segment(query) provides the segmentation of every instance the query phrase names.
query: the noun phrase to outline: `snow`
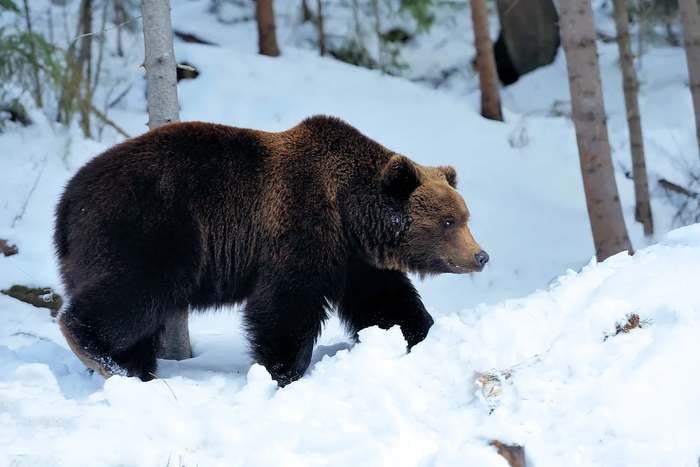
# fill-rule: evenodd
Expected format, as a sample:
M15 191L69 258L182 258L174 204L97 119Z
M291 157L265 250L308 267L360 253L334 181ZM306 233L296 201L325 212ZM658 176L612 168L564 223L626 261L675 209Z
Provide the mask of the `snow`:
M569 100L563 52L553 64L527 76L502 92L506 123L490 122L479 117L475 77L463 72L449 79L439 90L317 56L308 46L309 31L294 24L296 2L277 2L282 56L275 58L256 56L256 33L250 21L233 27L214 21L205 0L172 0L174 26L216 43L218 47L176 41L176 57L197 67L201 75L178 85L182 120L201 120L272 131L285 130L311 114L324 113L339 116L388 147L426 165L452 164L459 172L459 189L472 212L471 231L492 258L484 273L467 276L448 275L415 282L436 322L427 339L407 355L400 330L365 329L358 344L352 347L335 317L327 324L305 377L279 390L265 370L247 356L236 309L190 317L194 359L159 362L159 380L144 383L132 378L91 376L69 349L50 313L0 294L0 465L199 465L294 466L333 465L506 466L489 440L523 444L532 466L694 465L700 452L696 421L700 415L698 352L700 298L692 289L700 273L700 224L673 230L677 207L656 188L659 177L686 184L689 168L697 167L698 153L683 50L657 47L643 57L640 103L657 236L646 240L634 219L633 186L623 173L631 167L616 45L599 43L604 94L618 185L629 232L636 250L595 265L573 126L566 117L550 115L554 102ZM53 210L66 180L86 161L122 138L106 126L99 141L83 138L78 128L53 124L50 112L31 110L35 124L24 129L9 122L0 136L0 237L19 247L20 255L0 259L0 290L17 283L62 293L51 242ZM147 130L140 35L125 33L125 58L106 57L97 102L107 102L128 91L108 116L133 136ZM404 58L413 64L402 75L416 80L449 64L465 67L473 51L468 15L451 34L445 26L420 39ZM631 312L653 324L604 340ZM511 376L482 390L477 383L481 374L502 374L511 370ZM242 15L235 4L221 14Z

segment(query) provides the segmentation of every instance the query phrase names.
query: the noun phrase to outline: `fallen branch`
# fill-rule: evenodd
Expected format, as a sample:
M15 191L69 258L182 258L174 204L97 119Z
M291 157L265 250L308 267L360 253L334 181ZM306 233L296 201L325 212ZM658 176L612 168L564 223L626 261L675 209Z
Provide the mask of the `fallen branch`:
M195 43L207 45L218 46L218 44L212 43L198 37L192 34L186 33L181 32L173 29L173 34L178 38L186 42L191 43Z
M106 124L110 126L126 138L129 139L132 137L113 122L105 115L94 106L91 102L87 102L86 100L79 96L77 97L81 104L88 106L92 112Z
M664 179L660 179L658 182L661 187L665 190L686 196L690 198L696 199L700 197L700 193L694 192L674 183Z

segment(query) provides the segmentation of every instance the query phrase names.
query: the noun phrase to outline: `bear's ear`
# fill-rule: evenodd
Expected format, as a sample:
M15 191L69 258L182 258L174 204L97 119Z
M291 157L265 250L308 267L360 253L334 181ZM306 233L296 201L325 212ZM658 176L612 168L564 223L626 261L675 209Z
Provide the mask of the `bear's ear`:
M382 172L382 184L387 193L397 195L407 195L420 185L417 169L415 165L411 160L404 156L396 154L390 160Z
M456 170L451 166L441 166L437 168L444 172L446 180L451 187L457 189L457 180L458 182Z

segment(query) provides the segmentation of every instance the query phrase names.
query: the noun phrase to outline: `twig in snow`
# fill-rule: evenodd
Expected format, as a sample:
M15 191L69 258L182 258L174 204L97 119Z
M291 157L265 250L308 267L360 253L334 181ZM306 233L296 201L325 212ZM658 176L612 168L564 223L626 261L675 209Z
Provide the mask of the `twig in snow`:
M151 372L149 372L150 375L159 380L163 381L168 388L171 392L176 401L178 400L174 392L167 382L153 373Z

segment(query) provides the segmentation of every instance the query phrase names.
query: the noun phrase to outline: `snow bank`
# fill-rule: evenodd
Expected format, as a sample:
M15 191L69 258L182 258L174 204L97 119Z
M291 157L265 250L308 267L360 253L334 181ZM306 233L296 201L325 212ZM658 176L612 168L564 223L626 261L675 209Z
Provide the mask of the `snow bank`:
M452 465L506 466L487 441L522 442L534 466L643 465L647 466L690 465L700 452L696 427L700 414L698 353L700 349L700 295L689 293L700 274L700 224L671 232L661 243L629 256L624 253L559 278L552 289L490 307L483 306L438 318L427 339L408 354L398 327L385 332L374 327L361 332L361 342L351 349L341 343L316 350L322 357L303 379L279 390L265 370L241 355L242 342L218 347L208 320L217 319L217 334L224 335L237 327L237 318L216 316L193 321L194 349L206 350L190 361L163 363L160 379L145 384L134 378L89 376L51 326L49 314L0 295L0 466L19 461L27 465L201 465L251 466L288 465ZM520 364L504 382L492 414L474 384L478 373L493 369L503 370ZM654 324L603 340L631 312ZM28 314L15 328L7 326Z

